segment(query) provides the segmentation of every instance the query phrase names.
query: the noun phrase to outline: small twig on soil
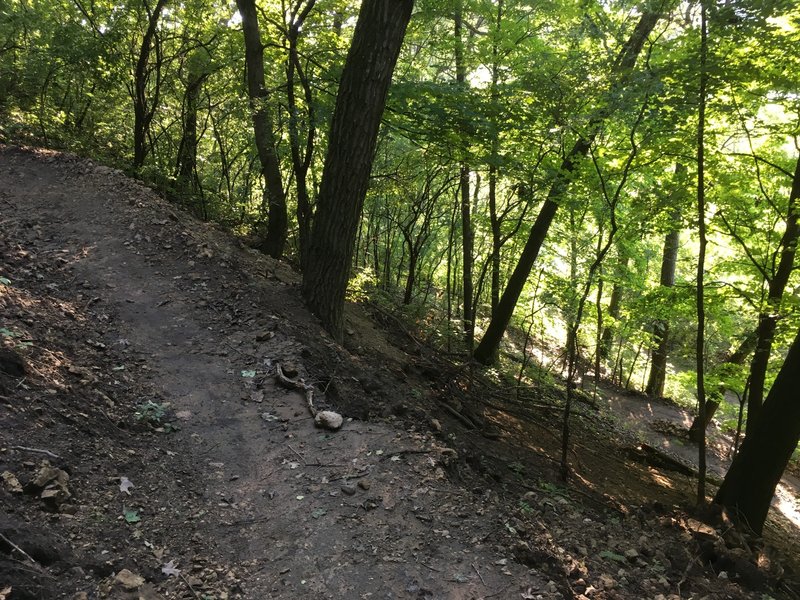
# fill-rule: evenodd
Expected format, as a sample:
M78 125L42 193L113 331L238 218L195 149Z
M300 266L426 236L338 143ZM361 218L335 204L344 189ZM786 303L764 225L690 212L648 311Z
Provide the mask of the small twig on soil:
M188 587L196 599L201 600L201 598L197 592L192 586L187 579L183 574L184 573L179 573L179 574L181 578Z
M329 386L334 382L336 375L338 369L342 362L342 358L339 358L328 381L328 382L322 391L323 395L327 393Z
M345 474L329 478L329 482L341 480L348 481L362 478L370 475L371 471L369 468L365 472L357 474L349 475Z
M60 460L62 457L48 450L28 447L22 446L11 446L12 449L20 450L35 453L43 454L47 456L55 459Z
M39 565L39 563L34 559L26 552L0 532L0 537L3 541L30 561L34 564Z
M214 450L221 444L218 443L211 446L211 447L204 451L199 453L200 456L205 456L209 454Z
M486 586L485 580L483 578L475 563L472 563L471 565L477 574L483 585Z
M677 584L677 591L679 596L681 596L681 586L687 581L690 572L693 566L698 562L700 557L699 556L692 557L691 561L688 564L684 572L681 580Z
M425 563L419 563L421 564L425 567L432 571L439 573L443 572L439 569L429 565Z
M246 526L270 520L271 516L265 516L261 517L258 517L246 519L243 519L231 522L222 522L223 525L231 527L237 527Z
M304 466L308 466L305 460L302 455L289 444L287 444L288 448L300 459Z
M454 417L460 421L464 426L471 430L476 429L476 425L469 418L462 414L452 407L445 403L442 403L440 406Z

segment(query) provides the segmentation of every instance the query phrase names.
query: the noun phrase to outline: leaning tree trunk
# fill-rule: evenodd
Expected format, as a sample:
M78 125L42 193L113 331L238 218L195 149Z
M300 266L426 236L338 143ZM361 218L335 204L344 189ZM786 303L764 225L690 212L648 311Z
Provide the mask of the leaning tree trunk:
M797 391L800 387L800 331L791 346L781 369L763 405L758 419L754 422L715 497L715 502L728 508L739 521L757 534L761 533L775 489L800 439L800 398Z
M267 206L267 233L260 249L276 259L282 256L288 232L288 218L279 160L277 154L272 121L268 106L269 96L265 86L263 54L263 46L260 34L255 0L237 0L237 6L242 19L242 25L244 36L248 91L256 145L266 186L264 192L264 201Z
M302 284L303 294L310 308L321 320L325 328L338 340L342 340L344 325L344 300L349 277L354 244L374 156L378 132L393 72L412 11L413 0L363 0L350 49L340 81L314 221L308 263Z
M575 171L588 152L606 120L613 112L613 102L609 101L591 121L588 132L577 140L564 159L551 184L549 191L530 233L517 264L498 303L496 311L481 341L475 349L474 356L477 361L491 365L495 360L500 343L511 319L514 309L537 257L559 205L566 193ZM644 11L629 39L625 43L611 71L612 82L607 95L612 96L624 86L648 37L661 16L660 12Z
M738 347L726 357L717 368L724 368L725 365L741 365L755 349L757 338L757 330L752 330L740 343ZM701 432L705 431L710 423L719 407L720 401L707 398L704 422L700 420L698 415L695 417L689 430L689 439L694 442L699 442ZM726 392L725 386L720 386L718 397L723 400Z
M763 399L767 367L779 316L783 294L793 269L800 227L798 223L798 203L800 203L800 156L796 166L787 212L786 227L780 243L780 260L772 278L769 282L767 303L765 308L759 315L757 334L757 342L750 368L750 393L748 397L746 434L750 433L752 425L757 421Z

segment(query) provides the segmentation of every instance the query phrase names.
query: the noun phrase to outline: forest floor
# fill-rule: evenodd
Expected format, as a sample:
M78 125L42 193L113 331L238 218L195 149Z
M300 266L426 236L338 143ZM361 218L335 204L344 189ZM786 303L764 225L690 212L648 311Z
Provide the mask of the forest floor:
M763 540L740 535L716 515L697 516L691 510L696 482L691 464L662 444L688 445L677 408L662 408L670 418L632 420L626 412L649 401L608 390L603 402L584 397L573 410L569 484L557 478L563 396L556 388L533 388L522 399L487 372L455 362L423 345L397 319L372 306L350 305L345 346L333 343L300 302L297 275L287 266L251 251L226 232L195 220L118 171L68 154L0 147L0 598L218 599L309 598L551 599L798 598L798 527L773 510ZM339 411L346 419L338 432L316 428L303 394L275 381L279 363L287 375L301 377L315 389L315 406Z

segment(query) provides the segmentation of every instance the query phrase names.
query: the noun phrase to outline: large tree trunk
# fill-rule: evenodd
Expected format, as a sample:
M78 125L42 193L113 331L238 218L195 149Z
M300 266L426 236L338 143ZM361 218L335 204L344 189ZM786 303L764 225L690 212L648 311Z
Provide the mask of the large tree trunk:
M263 175L265 179L264 202L267 206L267 233L260 249L274 258L282 257L288 230L288 218L279 160L277 154L272 119L268 108L269 96L265 87L263 50L258 21L255 0L237 0L237 6L242 19L242 25L244 36L248 91L256 144Z
M669 338L669 321L665 319L660 319L654 323L654 335L655 347L652 353L651 368L645 391L649 395L655 397L662 397L666 379L666 365L668 356ZM676 268L680 238L680 209L675 207L671 215L671 228L666 235L664 243L660 279L660 285L664 288L668 289L674 286ZM681 172L685 173L686 168L679 163L676 167L676 178L678 178Z
M133 167L137 170L143 166L147 151L147 137L150 125L158 103L159 87L160 81L156 83L154 93L155 97L150 101L147 96L147 91L150 78L150 58L159 18L167 0L158 0L156 6L148 15L148 24L140 47L134 74L134 158Z
M761 533L775 489L800 439L800 363L800 332L798 332L781 369L763 405L758 419L754 422L715 497L715 502L726 506L738 520L757 534Z
M748 397L746 434L750 434L753 424L757 421L763 400L767 368L775 332L780 313L782 297L793 268L800 228L798 224L798 204L800 200L800 158L798 158L789 200L785 230L780 243L780 258L777 268L769 282L767 304L759 315L757 334L757 342L750 368L750 392Z
M589 150L604 122L613 112L613 102L608 102L592 119L587 133L578 139L565 157L551 184L547 197L531 230L520 258L510 278L499 302L495 313L481 341L475 349L474 356L480 363L489 364L494 362L501 341L525 284L560 203L567 191L574 172ZM611 96L624 85L647 39L661 16L660 12L644 11L630 37L623 46L611 72L611 85L607 95Z
M355 238L367 188L381 120L392 75L412 11L413 0L363 0L351 45L340 82L314 221L307 268L302 281L303 294L310 308L321 320L325 328L338 340L342 340L344 300L349 276Z

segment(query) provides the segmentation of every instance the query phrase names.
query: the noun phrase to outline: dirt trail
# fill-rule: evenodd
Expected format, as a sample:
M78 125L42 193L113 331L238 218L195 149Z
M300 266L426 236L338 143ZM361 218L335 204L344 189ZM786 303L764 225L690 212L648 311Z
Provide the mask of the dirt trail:
M701 558L696 542L700 525L673 506L686 496L692 480L633 459L607 426L606 417L584 409L574 416L573 482L568 489L556 483L558 406L503 401L503 389L483 392L468 372L444 373L445 364L414 361L364 314L352 312L346 350L330 341L299 300L296 275L285 266L244 248L226 233L188 217L120 172L63 154L0 148L0 278L0 343L25 357L29 373L20 380L0 375L0 534L28 550L26 559L0 538L0 574L14 575L14 598L246 599L467 598L543 599L747 598L775 587L779 578L753 565L754 558L730 557L721 538L713 554ZM302 395L275 383L278 362L314 385L316 406L340 411L347 419L339 432L316 429Z
M295 339L296 328L319 329L297 302L290 275L275 285L281 267L242 249L226 247L227 240L208 227L208 238L196 235L204 229L112 170L6 150L0 159L0 186L6 223L17 218L40 239L36 253L60 253L69 264L73 282L91 305L86 318L107 320L100 344L124 349L128 362L138 362L152 396L140 400L169 405L181 430L156 441L166 448L145 470L151 493L130 473L134 486L131 501L143 514L169 514L161 529L144 516L137 530L139 548L158 547L158 557L136 569L154 571L170 560L188 573L196 562L211 561L245 598L327 598L392 597L473 598L509 589L545 589L547 580L483 543L496 524L479 518L484 502L449 484L440 465L453 453L428 435L352 420L334 434L315 428L302 395L276 387L273 377L276 362L291 362L305 375L303 345ZM129 537L132 529L122 522L119 535ZM13 442L13 432L4 431L5 445ZM124 474L105 471L107 479ZM206 240L223 239L215 248ZM56 440L40 441L51 448ZM262 274L250 279L246 272Z

